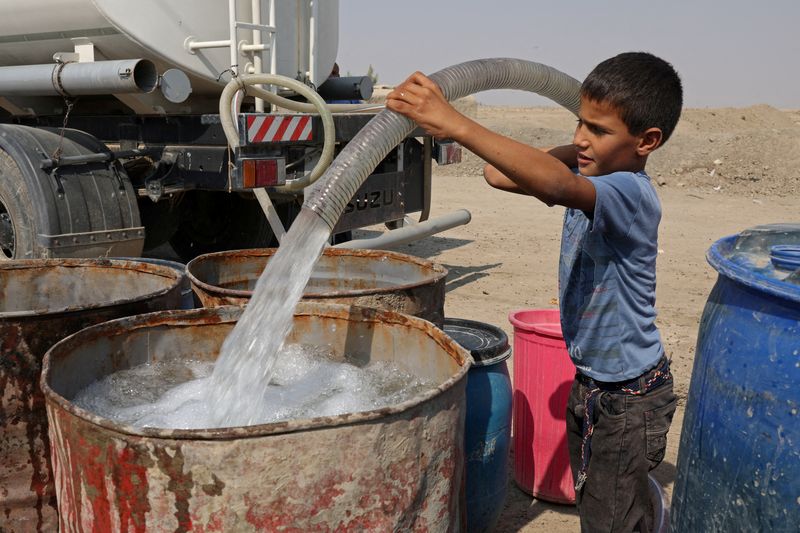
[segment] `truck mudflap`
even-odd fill
[[[57,160],[73,161],[87,155],[109,152],[108,148],[89,134],[75,130],[53,131],[19,125],[0,124],[0,154],[4,161],[0,174],[5,185],[0,188],[0,209],[8,220],[3,226],[3,259],[66,257],[89,257],[101,255],[140,256],[144,242],[144,235],[135,194],[125,170],[117,161],[88,162],[80,164],[59,164]]]

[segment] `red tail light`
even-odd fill
[[[281,184],[285,182],[285,172],[283,164],[284,159],[246,159],[240,162],[244,188],[258,188],[277,185]]]

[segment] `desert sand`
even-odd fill
[[[653,473],[671,496],[683,413],[692,370],[699,321],[707,297],[718,275],[705,261],[705,254],[712,242],[755,225],[780,222],[797,222],[800,217],[797,200],[800,189],[800,111],[780,110],[765,105],[745,108],[686,109],[670,142],[652,156],[647,169],[657,186],[663,209],[659,243],[657,292],[658,322],[668,354],[672,359],[679,406],[670,432],[666,459]],[[557,304],[557,269],[563,208],[546,206],[534,198],[500,192],[487,186],[481,176],[483,161],[465,151],[462,163],[434,169],[431,217],[464,207],[472,213],[471,223],[410,245],[398,246],[397,251],[428,258],[449,268],[445,308],[447,316],[477,320],[500,326],[512,337],[513,330],[507,318],[510,311],[522,308],[555,308]],[[540,148],[570,142],[575,119],[568,111],[555,108],[510,108],[477,106],[473,115],[485,126]],[[534,499],[517,488],[509,471],[509,493],[496,531],[547,531],[554,533],[580,530],[575,508]],[[513,356],[509,364],[513,376]]]

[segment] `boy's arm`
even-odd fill
[[[569,169],[578,168],[577,156],[577,152],[576,148],[573,144],[569,144],[545,149],[543,150],[560,161],[565,164]]]
[[[519,187],[516,183],[490,164],[487,164],[484,168],[483,175],[488,184],[495,188],[509,192],[526,195],[530,194]],[[577,152],[574,145],[564,145],[556,147],[543,149],[543,151],[556,158],[570,168],[577,168]]]
[[[459,113],[448,103],[435,83],[418,71],[388,95],[386,105],[391,110],[402,114],[413,120],[435,138],[451,138],[482,158],[511,183],[500,180],[503,189],[533,195],[549,205],[557,204],[590,212],[594,210],[595,190],[591,182],[584,177],[574,174],[566,164],[556,157],[537,149],[491,131]]]

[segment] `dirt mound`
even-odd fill
[[[693,109],[686,110],[671,140],[653,156],[649,172],[661,186],[693,187],[727,194],[757,196],[768,194],[781,196],[796,195],[800,192],[800,125],[794,112],[786,112],[767,106],[757,106],[749,108]]]
[[[757,196],[768,195],[787,196],[800,194],[800,110],[781,110],[764,105],[742,108],[685,109],[679,124],[668,143],[654,154],[648,163],[648,172],[661,187],[696,189],[703,193]],[[570,143],[576,118],[566,110],[557,108],[514,108],[479,106],[475,118],[490,129],[537,147]],[[482,175],[484,162],[465,150],[462,164],[438,168],[435,173],[445,175]]]

